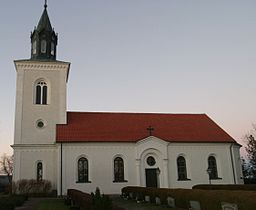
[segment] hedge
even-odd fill
[[[0,210],[13,210],[16,208],[14,207],[22,206],[23,204],[27,199],[27,197],[26,196],[18,195],[13,195],[11,196],[1,197],[0,200]]]
[[[200,184],[202,185],[196,185],[192,187],[192,189],[196,189],[209,190],[234,190],[238,191],[236,190],[245,191],[256,191],[256,184],[250,184],[246,185],[242,184],[232,185],[234,184],[226,185],[206,185]]]
[[[137,199],[140,197],[150,196],[150,200],[155,203],[155,197],[159,197],[162,204],[166,204],[168,196],[175,199],[175,205],[180,208],[188,209],[189,205],[189,201],[196,201],[200,202],[201,209],[208,210],[222,210],[221,202],[236,203],[238,206],[239,210],[255,210],[256,202],[256,192],[250,191],[237,191],[217,190],[213,190],[187,189],[177,189],[155,188],[133,187],[126,187],[122,189],[122,195],[129,196],[131,192]]]
[[[91,210],[92,208],[92,199],[90,194],[86,193],[83,192],[78,190],[72,189],[68,189],[67,193],[68,197],[72,200],[72,204],[75,205],[79,206],[84,210]]]
[[[56,197],[55,190],[52,190],[52,185],[50,181],[48,180],[44,180],[38,181],[34,179],[28,179],[30,180],[25,179],[21,179],[16,182],[12,182],[12,194],[17,194],[30,196],[35,197]]]

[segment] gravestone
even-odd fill
[[[157,205],[161,205],[161,201],[159,197],[157,197],[155,198],[156,204]]]
[[[145,198],[145,202],[150,202],[150,196],[146,195]]]
[[[172,208],[175,208],[175,199],[171,197],[168,197],[167,200],[167,205]]]
[[[221,204],[222,208],[222,210],[238,210],[238,208],[237,204],[233,203],[222,202]]]
[[[133,198],[133,193],[131,192],[130,191],[129,196],[132,200]]]
[[[192,210],[201,210],[200,203],[199,201],[189,201],[191,209]]]

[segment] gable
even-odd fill
[[[115,113],[93,112],[67,112],[67,124],[57,125],[56,136],[56,141],[59,142],[137,142],[148,137],[150,132],[146,129],[151,125],[154,129],[151,135],[168,142],[235,142],[233,138],[230,136],[205,114],[168,114],[146,113]]]

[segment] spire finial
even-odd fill
[[[47,7],[47,0],[45,0],[44,8],[46,9]]]

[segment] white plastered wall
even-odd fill
[[[35,172],[34,163],[39,158],[43,160],[43,165],[46,169],[45,176],[43,178],[51,180],[56,189],[56,167],[57,169],[55,141],[56,135],[56,124],[66,123],[66,86],[70,64],[66,62],[50,61],[18,60],[20,61],[15,61],[15,65],[17,74],[16,89],[16,102],[15,121],[14,144],[12,146],[14,150],[14,169],[13,180],[16,181],[22,179],[35,178],[34,173]],[[42,79],[47,82],[48,90],[48,101],[47,105],[41,105],[35,104],[35,90],[36,82]],[[38,128],[36,124],[38,120],[42,120],[46,125],[42,128]]]
[[[37,179],[37,164],[38,162],[42,162],[43,166],[43,179],[51,181],[53,189],[57,189],[57,171],[58,167],[57,160],[57,151],[56,146],[52,145],[37,145],[32,146],[19,146],[15,147],[15,151],[14,155],[15,159],[16,167],[15,166],[14,181],[16,181],[22,179]]]
[[[158,179],[159,183],[159,187],[180,188],[190,188],[194,185],[199,184],[209,184],[209,177],[206,171],[208,164],[207,158],[213,154],[217,162],[218,176],[222,179],[210,180],[214,184],[234,184],[234,179],[233,170],[231,162],[230,147],[231,143],[170,143],[154,137],[149,137],[136,143],[67,143],[63,144],[63,181],[63,195],[69,188],[78,189],[89,193],[95,191],[96,187],[100,187],[101,191],[107,194],[119,194],[123,186],[146,186],[145,173],[145,168],[158,168],[160,171]],[[77,183],[77,160],[82,156],[87,158],[89,162],[89,179],[90,183]],[[125,175],[127,182],[117,183],[113,183],[113,161],[116,156],[122,157],[124,161]],[[185,156],[186,161],[188,178],[191,179],[186,181],[177,181],[177,165],[176,160],[179,155]],[[147,165],[146,160],[147,156],[153,156],[156,160],[156,164],[152,167]],[[239,156],[239,147],[235,147],[236,156]],[[234,166],[239,166],[239,162],[235,160]],[[239,168],[234,172],[239,173]]]

